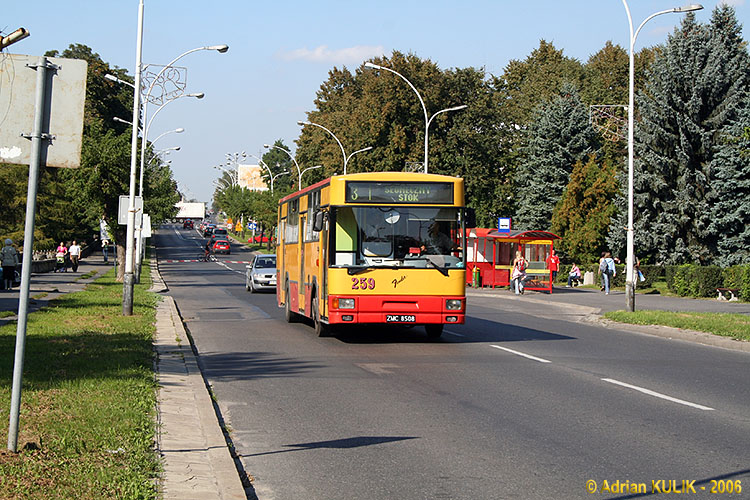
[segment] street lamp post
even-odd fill
[[[626,272],[626,309],[631,312],[635,311],[634,260],[634,114],[634,47],[638,34],[647,22],[657,16],[670,13],[684,13],[703,9],[703,5],[695,4],[659,11],[646,18],[634,32],[633,27],[633,21],[627,0],[622,0],[627,14],[629,25],[629,92],[628,115],[628,210]]]
[[[228,169],[218,165],[213,167],[214,168],[218,170],[220,170],[228,174],[230,178],[232,188],[233,187],[238,185],[238,180],[236,177],[236,172],[234,172]]]
[[[144,2],[140,0],[139,6],[137,40],[135,73],[132,138],[131,139],[131,163],[126,241],[125,270],[123,281],[123,315],[129,316],[133,314],[133,295],[135,279],[134,272],[134,244],[135,222],[135,192],[137,149],[138,127],[140,112],[141,64]],[[165,71],[181,58],[193,52],[201,50],[216,50],[220,53],[226,53],[229,47],[225,45],[218,45],[195,48],[183,53],[174,59],[157,74],[145,95],[142,115],[146,116],[146,106],[148,98],[156,83]]]
[[[438,115],[445,112],[461,110],[467,107],[467,105],[462,105],[444,109],[437,112],[430,117],[428,117],[428,113],[424,102],[420,94],[414,85],[404,76],[392,69],[368,62],[363,65],[367,68],[384,70],[392,73],[398,76],[408,84],[416,94],[422,106],[424,115],[425,123],[424,156],[424,173],[428,173],[428,152],[429,148],[428,141],[429,126],[433,119]]]
[[[368,147],[360,150],[347,157],[343,146],[341,142],[332,131],[322,125],[308,121],[297,121],[298,125],[302,126],[306,125],[310,125],[318,127],[324,130],[330,134],[334,138],[338,144],[341,150],[343,159],[343,174],[346,175],[348,161],[353,154],[371,149],[373,147]]]
[[[345,163],[345,167],[344,174],[346,174],[346,166],[351,159],[354,155],[363,152],[368,151],[372,149],[372,146],[368,146],[368,147],[360,149],[356,151],[355,151],[348,156]]]
[[[315,166],[309,167],[301,171],[300,176],[300,185],[301,183],[301,179],[303,174],[307,171],[315,169],[320,168],[323,166],[321,165],[317,165]]]
[[[268,172],[270,180],[270,190],[273,195],[274,188],[273,181],[278,177],[282,175],[289,174],[289,172],[285,171],[275,175],[272,172],[270,168],[261,158],[257,156],[252,154],[246,155],[258,160],[259,164],[266,168]]]
[[[285,149],[275,145],[264,144],[263,147],[269,149],[273,148],[278,149],[282,151],[288,155],[292,160],[296,167],[298,171],[298,189],[301,190],[301,184],[302,172],[296,160],[290,153],[290,152]]]

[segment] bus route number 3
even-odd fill
[[[374,278],[360,278],[352,277],[352,289],[355,290],[368,290],[366,289],[374,290],[375,286],[375,282]]]

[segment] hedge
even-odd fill
[[[686,264],[677,266],[640,265],[645,281],[637,281],[637,288],[651,288],[655,281],[664,278],[668,289],[679,296],[688,297],[717,297],[716,288],[728,288],[740,290],[737,295],[743,300],[750,301],[750,265],[741,265],[724,268],[716,266],[704,266],[692,264]],[[612,287],[624,287],[626,266],[620,263],[616,268],[616,274],[612,282]],[[598,283],[598,262],[579,264],[582,275],[589,271],[593,272]],[[561,265],[556,282],[566,284],[570,265]]]
[[[738,295],[744,300],[750,300],[750,265],[734,266],[723,269],[717,266],[703,266],[691,264],[686,264],[679,266],[666,266],[667,288],[680,296],[703,297],[716,297],[716,288],[731,288],[739,290]]]

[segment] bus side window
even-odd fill
[[[357,233],[357,224],[354,216],[353,211],[350,207],[337,208],[336,219],[335,246],[335,265],[355,265]]]

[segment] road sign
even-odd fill
[[[118,214],[118,224],[123,225],[127,225],[128,221],[129,195],[120,195],[119,199]],[[143,212],[143,199],[139,196],[135,196],[134,204],[136,209],[135,216],[135,225],[136,227],[140,226]]]
[[[47,72],[47,79],[55,84],[47,85],[51,91],[50,108],[43,121],[42,133],[51,139],[45,142],[41,152],[41,167],[80,167],[80,162],[87,69],[86,61],[63,58],[47,57],[47,61],[55,66]],[[32,142],[27,137],[34,127],[35,105],[35,93],[37,73],[34,69],[39,58],[35,56],[1,53],[0,58],[0,123],[0,163],[28,165],[31,160]]]

